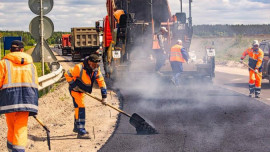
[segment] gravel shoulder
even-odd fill
[[[54,86],[49,93],[43,96],[39,100],[39,112],[37,117],[46,125],[48,126],[51,132],[51,143],[52,151],[82,152],[85,151],[93,152],[99,150],[106,142],[114,131],[119,113],[101,104],[90,97],[86,96],[85,98],[86,112],[86,130],[90,133],[91,139],[77,139],[77,134],[73,132],[74,111],[72,99],[69,93],[68,88],[68,83],[64,81],[60,83],[58,83]],[[35,119],[29,116],[28,127],[28,143],[25,151],[31,152],[44,151],[48,151],[48,148],[46,138],[46,133],[41,126],[37,123]],[[0,151],[3,152],[7,151],[6,144],[6,138],[7,128],[4,114],[2,115],[0,117]],[[112,90],[108,89],[108,103],[109,103],[119,108],[119,102],[117,94]],[[100,89],[96,86],[94,86],[92,94],[93,95],[101,98]],[[68,63],[60,63],[66,71],[69,68],[75,64],[70,62]],[[63,57],[57,56],[58,59]]]

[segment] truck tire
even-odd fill
[[[67,56],[67,50],[63,49],[62,50],[62,54],[63,56]]]
[[[72,61],[75,61],[74,54],[72,54]]]

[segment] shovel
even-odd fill
[[[256,71],[254,69],[249,66],[249,65],[244,62],[241,62],[250,69],[254,71]],[[258,72],[257,74],[262,77],[262,74]]]
[[[47,134],[47,142],[49,150],[51,150],[50,137],[50,131],[47,126],[44,125],[41,121],[42,120],[40,120],[35,116],[33,116],[38,123],[43,127]]]
[[[136,128],[137,135],[138,134],[158,134],[157,130],[147,123],[142,117],[135,113],[131,115],[123,111],[118,108],[115,107],[110,104],[106,103],[103,103],[102,100],[90,94],[91,93],[83,92],[87,95],[95,99],[105,105],[121,113],[130,118],[129,123],[130,121],[130,124]]]

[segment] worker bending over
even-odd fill
[[[259,97],[261,90],[262,71],[262,61],[264,56],[264,52],[259,48],[259,44],[258,40],[254,40],[251,48],[249,48],[245,51],[243,53],[240,62],[243,63],[243,60],[247,54],[249,56],[249,60],[248,64],[249,68],[249,91],[250,91],[249,95],[251,98],[255,91],[255,98],[259,98]]]
[[[84,61],[81,63],[77,64],[72,68],[70,69],[64,74],[68,83],[69,83],[69,90],[72,97],[75,110],[74,128],[73,131],[74,132],[78,133],[77,139],[78,138],[90,139],[89,133],[85,130],[85,106],[84,102],[85,92],[91,93],[94,82],[96,80],[101,90],[102,100],[103,103],[106,103],[107,97],[107,92],[106,85],[99,66],[100,59],[98,55],[97,54],[93,54],[88,57],[86,57]]]
[[[0,62],[0,115],[5,113],[8,130],[7,137],[7,145],[8,151],[13,152],[24,152],[27,144],[27,127],[28,119],[29,115],[32,116],[37,114],[38,110],[38,78],[35,65],[34,64],[31,56],[23,52],[24,48],[23,42],[16,40],[11,42],[11,53],[7,54]]]
[[[188,54],[185,49],[182,45],[182,41],[181,40],[177,40],[177,43],[171,48],[170,53],[170,58],[169,56],[171,66],[173,73],[172,81],[177,87],[179,84],[179,77],[183,69],[182,63],[189,60],[187,59],[189,58]]]

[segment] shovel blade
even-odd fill
[[[134,113],[130,118],[129,123],[130,121],[130,124],[136,128],[137,134],[158,134],[157,130],[150,125],[140,116],[138,114]]]
[[[142,117],[135,113],[131,115],[133,116],[130,117],[130,121],[129,121],[131,125],[135,127],[136,128],[140,126],[141,124],[142,123],[146,121],[142,118]]]

